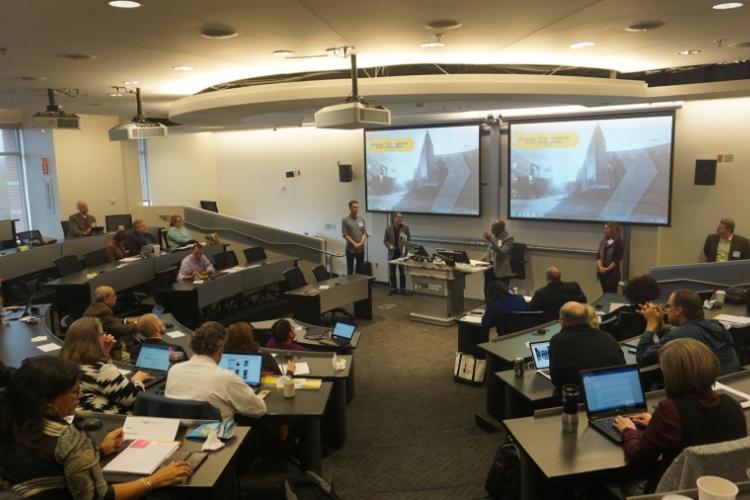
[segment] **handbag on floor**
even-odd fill
[[[483,383],[485,375],[486,363],[484,359],[475,358],[473,355],[460,352],[457,351],[454,366],[454,381],[469,385],[479,386]]]
[[[501,443],[497,450],[492,464],[488,472],[485,482],[485,489],[494,500],[515,500],[521,498],[521,476],[520,453],[516,445],[507,434],[505,438]]]

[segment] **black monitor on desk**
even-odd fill
[[[111,215],[106,215],[105,220],[106,232],[114,232],[120,230],[128,230],[132,229],[132,216],[129,214],[115,214]]]

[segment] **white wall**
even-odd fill
[[[26,179],[32,228],[40,230],[44,235],[60,239],[63,235],[60,220],[59,192],[57,182],[57,170],[53,137],[52,131],[45,131],[37,129],[28,129],[22,131],[22,138],[26,171]],[[49,167],[48,174],[44,174],[42,168],[42,158],[47,158]]]

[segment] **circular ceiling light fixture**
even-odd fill
[[[699,49],[685,49],[678,52],[678,55],[686,56],[699,54],[703,51]]]
[[[569,48],[576,50],[581,49],[593,47],[595,44],[595,42],[589,41],[580,41],[578,42],[570,43]]]
[[[722,3],[714,4],[712,7],[713,10],[727,10],[739,8],[744,6],[744,2],[726,2]]]
[[[109,0],[108,5],[112,7],[126,9],[132,9],[141,7],[142,3],[140,1],[132,0]]]
[[[654,20],[652,21],[646,21],[634,23],[630,25],[626,28],[626,31],[631,32],[644,32],[652,30],[657,29],[665,25],[663,21]]]
[[[430,41],[422,42],[420,45],[421,48],[429,48],[427,49],[436,48],[441,48],[445,46],[445,44],[442,40],[443,34],[441,33],[435,33],[435,39]]]
[[[184,65],[180,65],[178,66],[174,66],[171,68],[175,71],[187,72],[195,70],[193,66]]]
[[[275,50],[273,51],[273,55],[277,57],[289,57],[293,55],[295,51],[285,49],[281,49],[279,50]]]
[[[439,19],[428,22],[424,27],[428,29],[442,32],[457,29],[462,27],[462,23],[456,20],[446,19]]]
[[[216,40],[229,39],[238,36],[237,31],[227,25],[214,23],[216,24],[209,24],[202,27],[201,31],[201,35],[203,38]]]

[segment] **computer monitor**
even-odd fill
[[[218,213],[218,208],[217,203],[216,201],[200,200],[200,205],[202,209],[212,211]]]
[[[332,337],[340,338],[342,339],[351,340],[356,329],[356,325],[351,323],[341,322],[337,322],[334,327],[332,333]]]
[[[106,215],[105,220],[106,232],[114,232],[120,230],[128,230],[132,229],[132,216],[129,214],[115,214],[111,215]]]
[[[223,368],[233,372],[248,385],[256,387],[260,385],[262,361],[262,355],[258,354],[241,354],[223,353],[219,365]]]
[[[17,244],[16,239],[16,234],[14,221],[11,219],[4,219],[0,221],[0,249],[16,248]]]
[[[171,348],[165,346],[142,344],[138,357],[135,364],[136,368],[149,370],[153,370],[166,372],[169,370],[170,362],[170,356]]]
[[[439,256],[445,261],[451,260],[455,263],[469,264],[470,260],[466,252],[462,251],[447,249],[436,249],[435,253]]]

